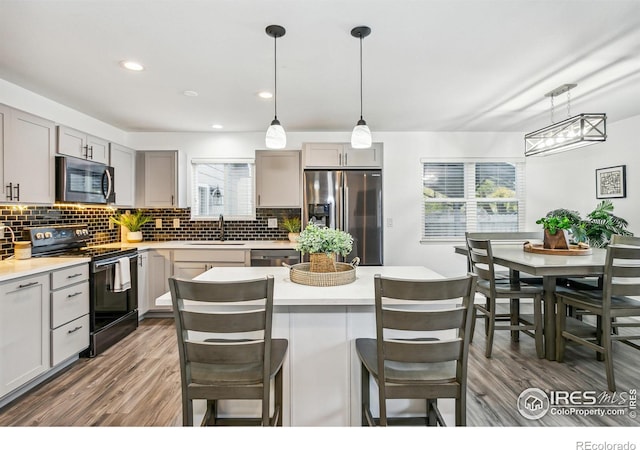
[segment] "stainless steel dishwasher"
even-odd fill
[[[255,249],[251,251],[251,266],[282,266],[283,262],[290,265],[296,264],[300,262],[300,254],[298,251],[291,249]]]

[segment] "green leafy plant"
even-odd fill
[[[545,230],[548,230],[551,235],[555,235],[558,230],[562,230],[564,229],[568,230],[572,228],[572,223],[569,218],[565,216],[561,217],[551,216],[552,217],[546,216],[541,218],[536,221],[537,224],[541,224]]]
[[[299,233],[301,230],[301,221],[299,217],[295,216],[293,217],[286,217],[282,222],[282,227],[286,230],[291,233]]]
[[[319,227],[310,222],[301,233],[295,249],[304,254],[319,253],[335,253],[344,256],[348,255],[352,251],[353,241],[353,237],[347,232],[326,227]]]
[[[577,211],[562,209],[558,209],[548,212],[546,218],[566,218],[571,222],[570,230],[572,238],[575,242],[586,242],[592,247],[606,247],[610,241],[612,235],[622,235],[629,236],[634,234],[627,230],[628,222],[624,219],[613,214],[614,206],[610,200],[603,200],[584,219],[580,215]]]
[[[145,216],[141,210],[137,210],[135,213],[131,214],[127,213],[121,214],[118,216],[113,216],[108,219],[112,222],[117,225],[126,227],[130,232],[135,232],[140,231],[143,225],[147,223],[152,221],[152,218],[148,216]]]

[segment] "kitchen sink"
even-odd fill
[[[228,242],[189,242],[185,244],[187,245],[212,246],[242,246],[246,243]]]

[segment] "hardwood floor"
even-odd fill
[[[180,377],[173,319],[146,319],[140,323],[139,328],[117,345],[93,359],[81,359],[66,371],[0,410],[0,426],[92,426],[173,427],[181,425]],[[477,427],[498,426],[639,426],[640,420],[628,417],[570,416],[548,415],[538,420],[527,420],[518,413],[516,403],[519,394],[526,388],[535,387],[545,390],[594,390],[599,392],[606,388],[603,363],[596,361],[593,352],[572,346],[567,349],[565,362],[561,363],[536,359],[533,339],[523,335],[519,343],[510,342],[507,332],[497,332],[492,359],[484,358],[484,337],[483,322],[479,319],[470,353],[468,383],[468,425]],[[616,342],[615,353],[616,376],[619,389],[637,389],[640,382],[637,368],[640,352]]]

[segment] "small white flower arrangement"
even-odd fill
[[[346,257],[352,250],[353,242],[353,237],[347,232],[326,227],[322,227],[309,223],[305,229],[301,232],[295,248],[303,254],[322,253],[328,254],[332,253],[339,254]]]

